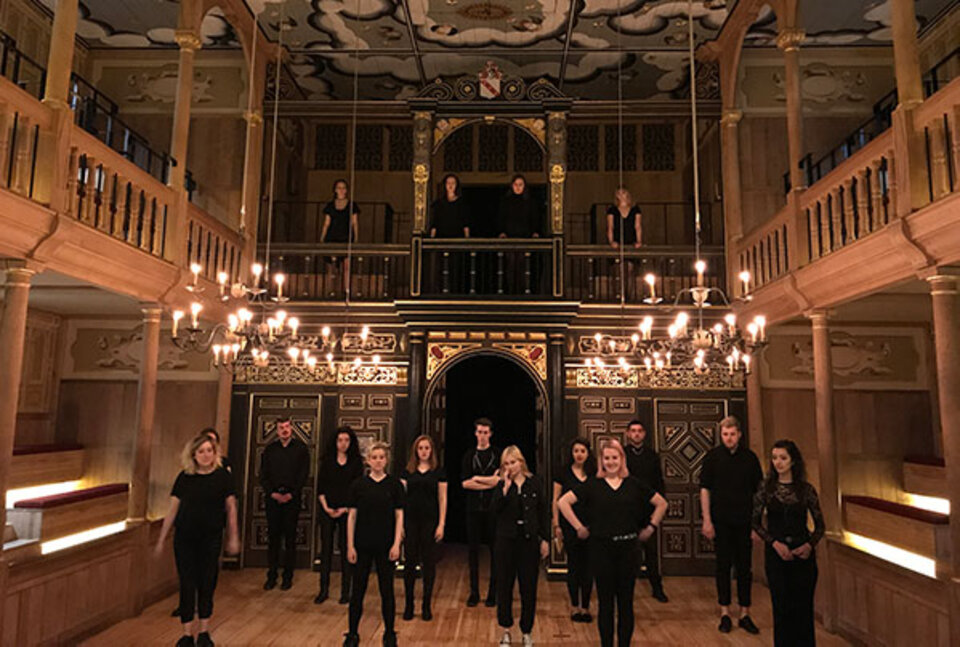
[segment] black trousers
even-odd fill
[[[222,534],[187,534],[179,531],[175,531],[173,546],[180,587],[180,594],[178,611],[183,624],[191,623],[194,618],[195,610],[200,619],[210,618],[213,611],[213,597],[217,582],[222,542]]]
[[[633,598],[638,562],[638,552],[635,540],[617,542],[601,539],[591,539],[590,544],[591,564],[596,576],[598,599],[598,610],[597,619],[601,647],[614,647],[614,609],[617,614],[616,628],[617,644],[621,647],[629,647],[634,628]]]
[[[638,549],[642,551],[643,555],[643,563],[645,567],[645,575],[650,582],[654,591],[662,589],[662,578],[659,570],[658,549],[658,540],[657,531],[654,531],[650,538],[644,542],[638,541]]]
[[[468,543],[468,554],[470,585],[470,592],[479,594],[479,551],[481,543],[486,543],[490,548],[490,575],[488,593],[489,598],[495,593],[495,558],[492,543],[494,531],[494,515],[489,511],[474,511],[468,510],[466,520],[466,527]]]
[[[742,607],[751,607],[751,596],[752,576],[751,565],[752,561],[751,528],[749,524],[724,524],[715,522],[716,583],[718,595],[718,601],[721,606],[728,606],[731,602],[731,568],[735,569],[738,603]]]
[[[593,577],[590,566],[589,547],[589,542],[578,538],[574,532],[564,532],[564,547],[567,558],[567,573],[566,582],[572,606],[585,609],[589,607],[593,584]]]
[[[774,647],[813,647],[815,643],[814,593],[818,576],[818,570],[815,552],[806,560],[795,558],[791,561],[783,561],[771,546],[767,546],[765,553],[765,568],[772,601],[774,625]]]
[[[353,582],[349,608],[349,633],[357,634],[363,610],[363,603],[371,570],[375,564],[377,574],[378,586],[381,601],[381,610],[385,635],[394,633],[395,605],[393,582],[395,564],[389,559],[389,548],[374,550],[357,548],[358,557],[353,574]]]
[[[332,566],[334,542],[335,537],[340,552],[341,572],[341,598],[349,598],[353,566],[346,558],[347,548],[346,539],[347,513],[337,518],[332,518],[320,510],[321,552],[320,589],[328,592]]]
[[[280,504],[268,497],[266,504],[266,515],[268,527],[268,577],[276,578],[280,563],[281,541],[284,545],[283,574],[283,580],[292,580],[296,557],[296,537],[297,525],[300,508],[300,501],[296,497],[284,504]]]
[[[506,539],[499,536],[495,542],[494,554],[497,566],[496,585],[497,617],[499,625],[504,628],[511,628],[514,622],[512,609],[514,581],[518,581],[521,604],[520,625],[521,632],[526,634],[531,632],[534,624],[539,567],[539,537]]]
[[[404,545],[405,553],[405,562],[404,577],[406,600],[406,605],[411,608],[413,604],[416,575],[416,566],[421,564],[423,579],[423,604],[429,607],[435,582],[437,554],[438,547],[434,535],[438,521],[431,519],[417,519],[411,518],[406,520]]]

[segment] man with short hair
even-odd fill
[[[301,494],[309,475],[310,458],[307,446],[294,437],[290,417],[277,418],[275,429],[277,438],[264,449],[260,466],[260,482],[264,492],[268,532],[268,571],[264,589],[271,591],[276,585],[280,555],[281,539],[285,549],[281,590],[291,589],[296,558],[296,545],[297,525],[301,502]]]
[[[483,417],[476,420],[474,424],[477,444],[475,448],[465,453],[461,467],[462,487],[467,491],[466,526],[469,551],[470,591],[466,606],[474,607],[479,603],[479,547],[482,540],[490,548],[490,571],[488,591],[485,603],[489,608],[495,606],[495,585],[493,552],[492,547],[493,540],[494,518],[491,508],[493,492],[499,481],[500,451],[490,445],[493,423],[488,419]]]
[[[646,488],[665,496],[661,464],[657,451],[645,445],[646,429],[640,420],[629,421],[625,435],[626,442],[624,448],[626,455],[629,474],[639,480]],[[658,538],[656,530],[645,542],[638,542],[638,549],[642,549],[646,574],[652,588],[652,596],[662,604],[669,601],[663,589],[658,557]]]
[[[727,633],[732,629],[729,607],[731,600],[731,566],[736,570],[738,603],[740,607],[739,627],[755,635],[760,632],[750,617],[752,573],[751,521],[753,497],[763,477],[760,463],[755,453],[741,444],[742,436],[739,420],[730,415],[720,422],[721,444],[709,451],[704,459],[700,481],[700,497],[703,520],[702,532],[705,537],[714,541],[716,557],[716,583],[721,611],[720,632]]]

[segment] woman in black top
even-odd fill
[[[615,203],[609,207],[606,213],[607,219],[607,240],[612,248],[618,249],[621,243],[628,247],[640,248],[642,239],[641,225],[642,215],[640,209],[633,202],[630,192],[624,187],[619,187],[615,194]]]
[[[752,518],[752,529],[766,542],[765,566],[773,609],[775,647],[810,647],[815,645],[814,610],[814,595],[818,573],[814,548],[823,535],[825,526],[816,490],[806,479],[804,460],[795,443],[789,440],[778,440],[773,446],[771,453],[771,465],[767,476],[755,495]],[[813,519],[814,529],[811,534],[808,525],[808,516]]]
[[[370,468],[369,474],[354,481],[351,485],[347,532],[347,556],[350,563],[355,565],[354,577],[349,608],[349,629],[344,641],[344,647],[359,647],[358,631],[371,567],[376,566],[384,628],[383,647],[396,647],[397,643],[394,628],[395,603],[393,586],[394,566],[399,558],[403,531],[403,485],[399,480],[385,472],[388,456],[388,446],[381,442],[374,442],[368,451],[367,462]]]
[[[346,180],[339,179],[334,182],[333,189],[333,199],[325,205],[323,210],[324,218],[321,234],[321,242],[334,243],[345,243],[349,241],[356,242],[358,238],[358,219],[359,209],[356,204],[349,200],[349,187]]]
[[[163,523],[155,551],[158,557],[162,554],[165,538],[174,525],[174,552],[180,584],[179,610],[184,634],[177,643],[177,647],[213,647],[208,628],[213,609],[213,596],[216,586],[224,527],[227,527],[227,553],[237,554],[240,548],[237,520],[237,502],[232,478],[220,465],[218,449],[205,431],[187,443],[181,457],[183,469],[177,477],[172,489],[170,507]],[[194,610],[199,618],[199,633],[194,640]]]
[[[443,540],[445,526],[447,502],[447,479],[444,470],[438,466],[433,440],[428,435],[421,435],[413,443],[405,474],[402,479],[407,491],[404,519],[405,537],[404,543],[405,557],[404,581],[405,585],[405,609],[403,615],[403,620],[412,620],[414,613],[414,593],[416,577],[416,567],[419,563],[422,567],[423,585],[422,619],[426,621],[432,620],[431,599],[435,579],[437,543]]]
[[[596,477],[590,479],[563,495],[557,503],[560,511],[582,539],[590,538],[591,564],[596,575],[599,605],[598,614],[598,628],[602,647],[614,647],[614,605],[618,611],[617,632],[619,647],[629,647],[634,627],[633,595],[638,563],[637,541],[646,541],[655,531],[667,511],[667,503],[661,495],[648,488],[627,472],[625,451],[617,440],[604,442],[601,452],[601,464]],[[578,501],[582,503],[586,519],[582,521],[572,508]],[[650,504],[653,508],[652,515],[647,515]]]
[[[504,632],[499,645],[511,645],[509,629],[513,624],[512,606],[514,581],[518,580],[521,603],[520,628],[524,647],[533,647],[531,634],[535,615],[539,562],[549,555],[549,504],[541,482],[529,470],[522,453],[517,446],[511,445],[504,450],[501,457],[501,481],[493,491],[492,509],[495,516],[495,560],[497,567],[496,586],[497,619]]]
[[[431,210],[430,236],[441,238],[469,238],[470,234],[467,209],[461,198],[460,183],[458,177],[453,174],[447,174],[443,180],[443,196],[437,199],[433,204]]]
[[[539,237],[541,228],[539,210],[527,191],[524,175],[517,174],[512,178],[510,189],[501,199],[498,212],[499,229],[501,238],[524,238]]]
[[[314,601],[318,605],[326,600],[329,594],[329,585],[333,554],[334,536],[341,554],[341,587],[340,604],[348,604],[352,567],[346,558],[346,533],[350,485],[363,475],[363,464],[355,432],[348,426],[337,429],[328,443],[320,466],[318,484],[318,497],[321,508],[320,520],[321,532],[321,552],[320,589]]]
[[[596,473],[596,463],[588,443],[583,439],[577,438],[571,444],[567,462],[554,480],[553,491],[553,515],[552,524],[555,536],[562,540],[567,559],[567,586],[571,601],[571,619],[575,622],[589,622],[593,619],[589,612],[589,605],[593,583],[593,578],[589,566],[588,542],[578,538],[576,532],[566,519],[559,514],[558,501],[563,494],[574,489]],[[585,512],[580,502],[573,506],[574,513],[580,518]]]

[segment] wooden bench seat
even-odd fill
[[[939,513],[871,497],[846,495],[842,499],[844,522],[844,529],[850,532],[904,549],[939,561],[947,558],[949,554],[949,515]]]
[[[943,459],[938,457],[918,456],[905,457],[902,469],[904,491],[909,493],[941,498],[949,498],[947,490],[945,464]]]
[[[124,520],[126,516],[129,493],[129,485],[125,483],[116,483],[44,497],[19,501],[8,513],[8,518],[16,526],[19,537],[35,537],[47,541]]]
[[[74,481],[82,478],[84,469],[84,453],[82,445],[72,444],[49,444],[14,447],[11,465],[8,488],[16,489],[66,481]]]

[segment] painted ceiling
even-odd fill
[[[452,81],[479,73],[490,60],[506,75],[531,81],[546,76],[570,96],[594,99],[617,99],[619,79],[625,99],[666,100],[680,97],[687,86],[686,65],[688,0],[284,0],[246,0],[251,10],[259,14],[261,30],[273,41],[281,37],[291,55],[287,68],[303,96],[316,100],[350,100],[355,92],[360,99],[405,99],[436,78]],[[92,48],[173,46],[178,4],[173,0],[81,0],[80,34]],[[883,45],[890,44],[890,0],[802,0],[802,23],[808,36],[803,46]],[[703,42],[717,36],[736,0],[694,0],[695,41]],[[203,22],[204,47],[237,47],[236,34],[214,9]],[[774,46],[777,17],[766,7],[748,34],[749,46]],[[922,28],[960,2],[956,0],[917,0],[918,25]],[[56,0],[35,0],[51,8]]]

